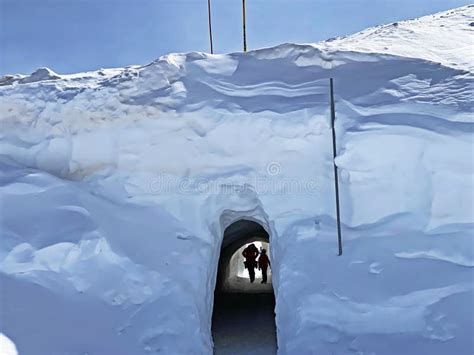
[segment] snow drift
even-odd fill
[[[212,55],[201,53],[169,54],[148,65],[61,76],[45,68],[29,76],[15,75],[0,79],[1,224],[0,273],[2,300],[0,331],[13,341],[21,355],[66,354],[204,354],[213,352],[210,323],[218,257],[225,227],[242,218],[259,222],[270,235],[279,353],[284,354],[421,354],[473,353],[473,187],[472,54],[473,7],[469,6],[420,19],[371,29],[349,37],[311,45],[288,44],[242,54]],[[344,254],[337,258],[328,81],[333,76],[336,95],[338,154],[336,161],[340,174]]]

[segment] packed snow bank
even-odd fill
[[[170,215],[158,206],[133,206],[114,203],[89,194],[83,186],[63,180],[37,170],[21,169],[3,162],[1,171],[2,205],[8,207],[2,209],[2,303],[2,326],[15,342],[21,354],[67,353],[73,351],[82,351],[97,354],[136,354],[138,342],[142,352],[159,347],[164,352],[186,353],[192,350],[191,345],[202,341],[200,318],[193,317],[196,306],[190,294],[206,294],[206,275],[199,267],[207,262],[201,250],[206,244],[189,233]],[[180,323],[175,314],[178,309],[190,315],[186,323]],[[178,276],[184,270],[189,270],[187,275],[196,274],[192,279],[183,280]],[[179,341],[183,332],[187,334],[188,342]],[[167,241],[154,244],[154,240]]]
[[[217,265],[225,229],[240,218],[258,222],[270,236],[279,348],[280,354],[315,353],[472,354],[473,202],[473,169],[472,74],[460,60],[458,66],[444,66],[407,48],[406,57],[378,53],[377,45],[366,53],[312,45],[287,45],[243,54],[215,55],[196,53],[167,55],[148,65],[63,76],[43,72],[30,79],[15,77],[0,87],[1,219],[0,276],[3,290],[0,329],[12,339],[20,354],[69,353],[109,354],[199,354],[212,352],[210,325]],[[336,161],[340,171],[344,256],[336,257],[334,190],[328,102],[328,78],[333,76],[336,90],[338,154]],[[446,15],[418,20],[418,27],[430,33],[438,21],[448,21],[451,30],[469,36],[463,29],[473,21],[471,6]],[[450,41],[445,32],[433,32],[441,45]],[[411,40],[423,46],[424,37],[414,32]],[[454,58],[448,53],[441,63]]]

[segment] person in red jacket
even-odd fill
[[[258,260],[258,269],[262,271],[262,279],[261,283],[264,284],[268,283],[267,282],[267,270],[270,265],[270,261],[266,253],[266,249],[262,249],[261,254]]]
[[[247,247],[243,250],[242,254],[245,258],[246,259],[244,263],[245,266],[248,270],[250,278],[250,282],[253,283],[255,279],[255,268],[257,264],[256,259],[259,254],[258,250],[254,244],[252,243]]]

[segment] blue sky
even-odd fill
[[[95,69],[148,63],[161,55],[172,52],[209,51],[207,20],[207,0],[0,0],[0,74],[15,73],[30,73],[39,67],[46,66],[59,73],[69,73]],[[270,46],[285,42],[314,42],[336,36],[354,33],[367,27],[425,15],[471,3],[463,0],[247,0],[248,49]],[[241,15],[241,0],[212,0],[214,49],[218,54],[242,50]]]

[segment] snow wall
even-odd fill
[[[197,53],[167,55],[148,65],[62,76],[43,69],[29,77],[15,76],[4,78],[0,87],[1,217],[0,281],[2,290],[0,331],[15,343],[21,355],[66,354],[208,354],[212,352],[211,320],[216,272],[224,229],[241,218],[259,222],[270,235],[279,354],[471,354],[473,350],[473,171],[472,72],[421,59],[288,44],[245,54],[213,55]],[[340,174],[344,254],[337,257],[333,172],[328,87],[330,77],[335,78],[338,154],[336,161]]]

